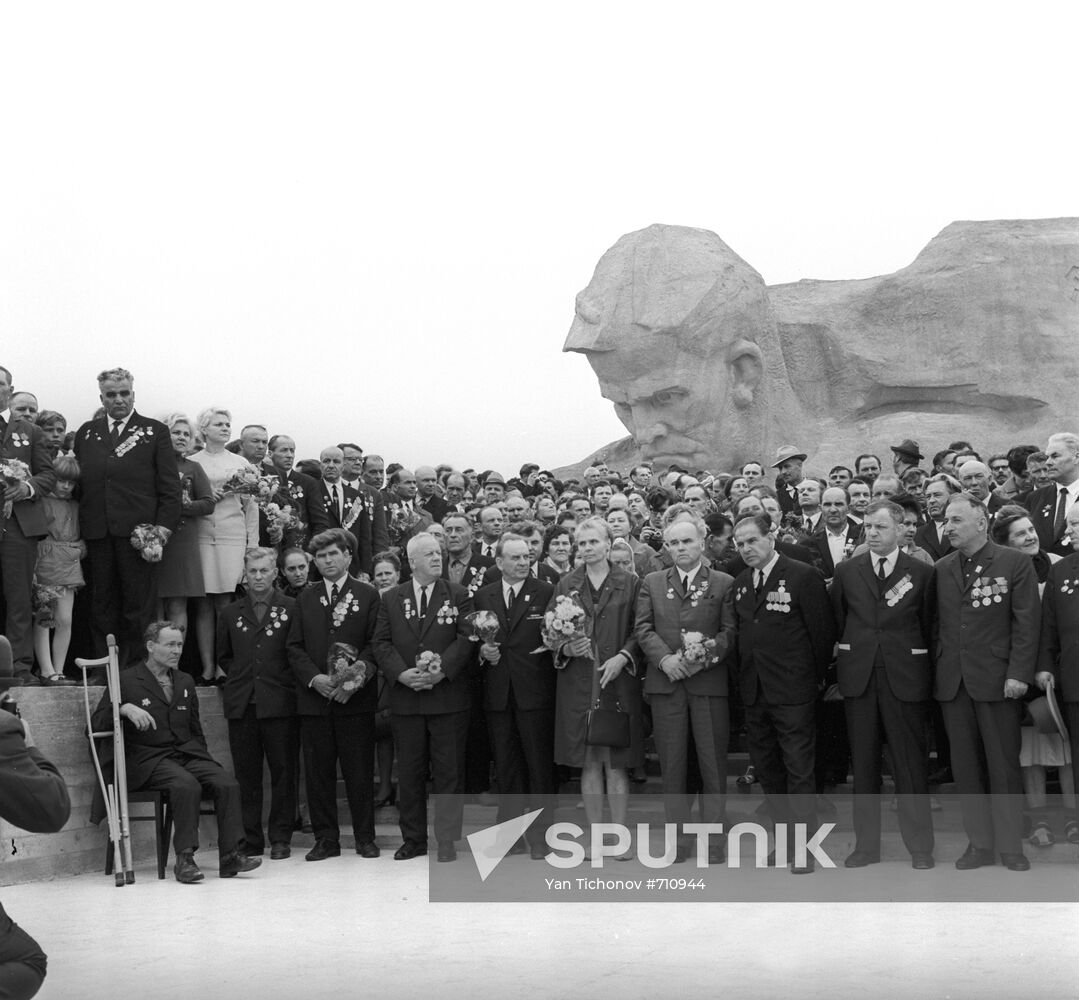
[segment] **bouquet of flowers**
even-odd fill
[[[23,461],[16,459],[6,459],[0,462],[0,478],[6,486],[13,486],[28,481],[31,475],[30,467]]]
[[[425,651],[417,654],[415,663],[416,669],[423,673],[432,673],[440,670],[441,658],[439,654],[429,651]]]
[[[555,607],[545,613],[542,631],[543,646],[532,652],[540,652],[546,649],[553,651],[559,650],[563,644],[590,635],[591,629],[587,613],[579,601],[577,592],[567,595],[560,595],[556,598]]]
[[[408,534],[420,521],[420,515],[399,505],[393,505],[387,527],[391,544],[400,547]]]
[[[272,527],[278,527],[282,532],[302,526],[294,509],[289,505],[280,505],[276,503],[268,503],[265,507],[265,512]]]
[[[261,482],[264,478],[254,466],[248,465],[244,468],[235,470],[229,477],[222,486],[222,491],[227,494],[258,496]]]
[[[359,658],[359,653],[355,646],[347,643],[336,642],[331,645],[327,658],[328,671],[333,681],[335,690],[339,688],[347,692],[354,692],[362,687],[366,679],[366,666]]]
[[[497,616],[491,611],[481,610],[469,614],[465,619],[471,630],[470,641],[488,643],[493,644],[500,626]]]
[[[255,498],[257,504],[260,508],[265,509],[277,492],[280,486],[280,481],[276,475],[259,474],[254,488],[251,495]]]
[[[687,664],[702,667],[712,660],[716,643],[714,639],[706,638],[701,632],[681,630],[681,647],[679,654],[682,660]]]
[[[54,628],[56,624],[55,617],[60,594],[60,587],[42,584],[34,582],[32,596],[32,611],[34,623],[43,628]]]
[[[131,546],[139,552],[145,561],[153,563],[160,562],[162,558],[167,538],[162,529],[158,526],[147,524],[138,524],[134,529],[130,537]]]

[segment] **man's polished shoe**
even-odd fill
[[[454,842],[450,841],[439,841],[437,851],[437,860],[440,862],[454,862],[458,856]]]
[[[270,856],[271,860],[279,860],[288,859],[291,854],[291,848],[289,844],[284,842],[276,842],[271,845],[271,852]]]
[[[545,861],[548,851],[546,844],[538,843],[530,846],[529,851],[531,860],[538,861]]]
[[[870,853],[856,849],[845,860],[843,865],[847,868],[858,868],[865,867],[869,865],[879,863],[880,859],[879,855],[871,855]]]
[[[424,856],[428,853],[427,844],[407,840],[394,852],[394,860],[409,860],[420,856]]]
[[[340,856],[340,847],[339,843],[323,839],[318,839],[311,850],[305,856],[305,861],[320,861],[328,858]]]
[[[995,853],[989,848],[976,848],[973,844],[969,844],[963,855],[954,862],[956,870],[972,870],[984,866],[992,866],[996,864]]]
[[[380,857],[381,852],[380,849],[374,841],[365,841],[356,845],[356,853],[364,858],[371,859]]]
[[[177,857],[174,866],[174,874],[177,881],[183,884],[194,884],[201,880],[205,877],[196,864],[193,857],[193,851],[189,850],[180,853]]]
[[[250,857],[236,850],[220,858],[219,877],[224,878],[233,877],[240,873],[249,872],[259,867],[262,862],[261,857]]]
[[[916,852],[912,854],[911,865],[912,869],[919,870],[929,870],[935,868],[935,862],[932,854],[924,852]]]
[[[1017,853],[1001,853],[1000,858],[1002,863],[1008,870],[1015,871],[1026,871],[1030,869],[1030,860],[1021,852]]]
[[[815,870],[815,859],[811,856],[807,856],[804,865],[798,865],[792,862],[790,869],[791,873],[796,875],[813,873]]]

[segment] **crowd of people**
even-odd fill
[[[223,877],[252,870],[269,845],[271,860],[290,856],[301,773],[315,839],[309,862],[340,855],[336,777],[342,775],[359,856],[376,858],[374,809],[393,803],[400,812],[400,861],[428,853],[428,791],[436,795],[432,823],[439,862],[455,860],[464,796],[498,788],[499,822],[536,807],[543,813],[512,851],[543,859],[560,775],[577,768],[587,820],[626,820],[630,788],[654,743],[669,822],[686,824],[696,797],[703,822],[723,822],[731,742],[744,739],[752,766],[738,781],[760,783],[773,821],[815,829],[823,791],[854,776],[856,848],[844,864],[858,868],[880,860],[882,762],[894,780],[901,833],[915,870],[934,867],[931,789],[953,781],[970,844],[955,866],[1029,868],[1022,842],[1045,845],[1055,838],[1045,792],[1053,772],[1071,809],[1062,833],[1079,844],[1071,771],[1079,723],[1079,439],[1070,432],[985,457],[958,440],[927,459],[912,438],[813,476],[795,445],[735,470],[593,466],[563,479],[528,462],[510,480],[494,470],[402,466],[344,440],[298,462],[293,438],[255,423],[236,428],[226,408],[150,419],[135,411],[133,376],[119,367],[98,376],[101,411],[73,432],[0,368],[5,530],[0,546],[5,630],[23,684],[74,684],[70,653],[101,656],[113,634],[126,672],[122,698],[136,787],[168,787],[176,805],[176,878],[197,882],[197,808],[202,788],[217,798]],[[209,760],[198,718],[198,685],[219,687],[228,724],[233,774]],[[1071,740],[1022,724],[1038,696],[1062,702]],[[722,864],[727,845],[714,836],[699,863]],[[272,776],[268,824],[263,823],[263,762]],[[696,841],[679,835],[675,861],[688,860]],[[814,870],[787,845],[793,873]]]

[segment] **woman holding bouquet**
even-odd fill
[[[559,581],[549,611],[554,609],[560,596],[573,596],[585,610],[591,634],[561,644],[554,660],[559,671],[556,700],[555,757],[557,764],[582,768],[581,787],[587,819],[591,825],[602,821],[604,784],[613,822],[625,824],[628,809],[629,769],[644,765],[641,681],[636,676],[640,650],[633,631],[640,580],[609,563],[608,556],[613,538],[608,524],[599,517],[589,517],[577,527],[578,565]],[[586,742],[587,714],[598,698],[601,708],[619,708],[629,715],[630,746],[626,749],[591,745]]]
[[[214,649],[217,614],[231,601],[244,572],[244,551],[258,545],[259,525],[257,505],[252,498],[225,489],[225,485],[237,472],[248,468],[249,463],[224,448],[231,436],[231,415],[228,410],[212,407],[200,412],[198,419],[198,432],[205,445],[191,460],[201,466],[210,483],[214,505],[212,513],[198,520],[198,547],[206,596],[200,599],[196,615],[196,630],[202,669],[201,683],[212,684],[224,677],[224,673],[217,668]]]
[[[188,617],[188,598],[201,598],[205,596],[195,519],[213,513],[214,503],[210,483],[202,467],[188,457],[194,437],[192,422],[186,415],[177,413],[165,418],[176,458],[181,487],[182,517],[164,552],[158,571],[158,593],[163,602],[162,618],[186,629]]]

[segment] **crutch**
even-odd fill
[[[135,882],[130,835],[125,748],[120,707],[120,690],[118,653],[115,637],[111,633],[107,637],[108,656],[97,659],[76,658],[75,663],[83,671],[83,690],[92,758],[104,798],[109,834],[113,844],[115,885],[119,887]],[[94,732],[92,726],[92,710],[89,698],[87,669],[104,665],[106,669],[106,686],[112,706],[113,722],[112,732]],[[113,765],[114,783],[106,783],[96,747],[96,739],[112,736],[114,756]]]

